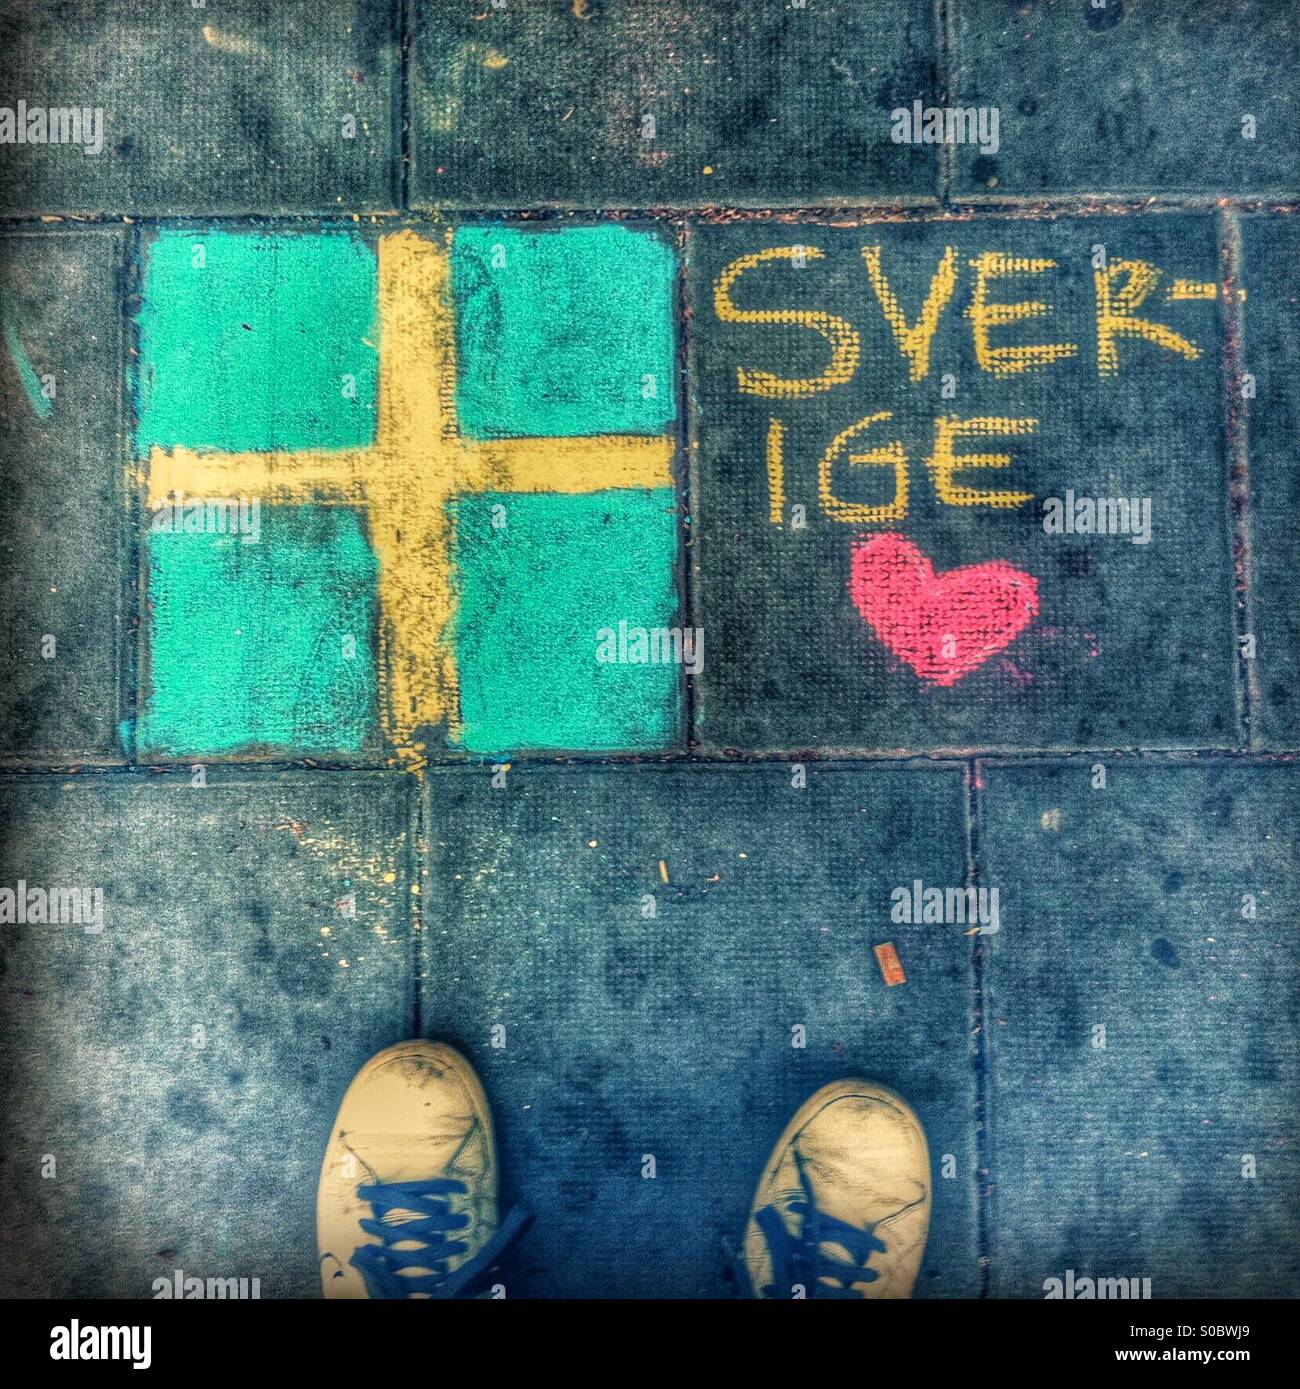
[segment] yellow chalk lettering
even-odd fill
[[[819,497],[824,512],[830,518],[854,524],[879,524],[903,519],[907,515],[909,485],[906,455],[900,442],[895,441],[865,453],[847,453],[850,443],[872,424],[892,418],[892,412],[885,411],[863,418],[837,435],[821,460],[818,477]],[[835,496],[832,490],[832,476],[834,465],[844,455],[851,465],[893,466],[895,479],[895,494],[892,502],[877,506],[846,502]]]
[[[933,473],[936,493],[940,501],[956,506],[985,506],[997,508],[1015,507],[1033,499],[1032,492],[988,491],[954,482],[954,475],[960,470],[972,468],[1003,468],[1012,466],[1011,455],[1003,453],[956,454],[954,444],[962,438],[985,438],[1002,435],[1021,436],[1034,432],[1038,422],[1031,418],[979,417],[963,420],[954,416],[936,418],[934,450],[925,463]]]
[[[1178,353],[1190,360],[1197,360],[1202,353],[1195,344],[1165,325],[1137,317],[1135,312],[1152,293],[1162,273],[1159,268],[1148,262],[1137,260],[1113,260],[1107,269],[1095,272],[1098,368],[1099,376],[1115,375],[1119,368],[1117,340],[1121,335],[1142,338],[1166,350]],[[1127,280],[1117,292],[1113,287],[1118,275],[1127,275]]]
[[[1219,286],[1216,282],[1205,282],[1176,277],[1165,295],[1170,302],[1203,301],[1212,301],[1217,299]]]
[[[977,277],[966,316],[971,320],[976,358],[980,368],[1002,378],[1075,356],[1079,350],[1077,345],[1068,343],[993,346],[989,330],[1049,313],[1052,306],[1041,301],[1025,301],[1014,303],[990,303],[987,297],[989,286],[993,281],[1014,276],[1041,274],[1055,266],[1055,260],[1017,257],[998,252],[985,252],[970,261]]]
[[[928,373],[932,342],[942,314],[953,296],[957,282],[956,249],[950,246],[946,248],[932,281],[917,322],[910,326],[882,269],[880,245],[861,248],[871,283],[900,349],[909,362],[909,378],[914,383],[923,380]]]
[[[782,421],[774,417],[769,422],[766,446],[766,465],[769,493],[769,518],[772,524],[782,526],[785,501],[784,480],[784,438],[785,428]]]
[[[767,371],[737,368],[737,384],[740,392],[769,398],[800,399],[809,397],[851,381],[859,363],[861,346],[858,332],[843,318],[818,310],[745,310],[737,307],[731,299],[732,287],[742,274],[765,261],[791,260],[798,256],[817,259],[825,255],[820,249],[809,246],[771,248],[741,256],[724,268],[714,285],[714,308],[719,321],[734,323],[798,326],[817,332],[825,339],[831,350],[830,362],[820,376],[800,379],[781,378]]]

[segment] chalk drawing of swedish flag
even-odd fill
[[[417,762],[432,739],[479,754],[531,749],[626,750],[671,746],[681,735],[681,669],[598,662],[601,628],[678,626],[672,247],[655,232],[610,225],[548,229],[474,224],[451,233],[398,230],[370,242],[356,232],[161,231],[144,248],[137,377],[137,452],[147,499],[147,605],[137,746],[143,756],[359,754],[383,745]],[[257,533],[220,533],[220,516],[255,501],[260,505]]]

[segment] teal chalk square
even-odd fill
[[[198,232],[164,228],[145,250],[142,302],[137,317],[140,353],[136,381],[139,455],[145,456],[153,445],[229,451],[262,451],[352,447],[368,445],[375,437],[377,366],[377,263],[373,250],[353,233],[270,234],[216,231]]]
[[[503,753],[532,749],[589,751],[659,749],[675,746],[681,737],[683,673],[681,665],[598,662],[599,631],[620,625],[671,628],[677,621],[675,496],[671,488],[609,490],[586,494],[474,494],[448,504],[454,527],[454,580],[458,602],[454,641],[460,688],[461,744],[476,753]]]
[[[665,433],[675,418],[674,249],[656,233],[612,225],[544,230],[477,224],[458,229],[452,241],[452,277],[458,352],[457,402],[461,432],[473,438],[582,436],[614,433],[652,435]]]
[[[375,639],[378,563],[355,511],[338,506],[261,506],[259,535],[253,544],[238,534],[149,533],[148,538],[148,696],[137,735],[141,752],[168,756],[229,754],[252,749],[272,749],[287,753],[356,752],[374,739],[377,701]]]

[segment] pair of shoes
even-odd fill
[[[328,1298],[438,1298],[486,1294],[494,1267],[528,1222],[517,1208],[499,1217],[497,1158],[492,1120],[483,1087],[468,1061],[444,1044],[410,1040],[384,1050],[364,1065],[345,1094],[325,1155],[317,1198],[317,1232],[323,1293]],[[924,1250],[931,1205],[930,1164],[924,1132],[915,1114],[895,1093],[869,1082],[847,1079],[825,1086],[804,1103],[782,1134],[758,1184],[739,1260],[753,1295],[768,1298],[834,1297],[903,1298],[911,1295]]]

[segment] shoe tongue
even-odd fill
[[[403,1225],[415,1220],[423,1219],[427,1213],[419,1212],[402,1208],[387,1211],[381,1221],[384,1225],[395,1226]]]
[[[382,1224],[400,1231],[400,1227],[411,1222],[426,1218],[429,1213],[400,1207],[385,1212],[381,1219]],[[389,1249],[398,1253],[409,1253],[426,1249],[430,1243],[426,1236],[413,1236],[409,1239],[396,1239],[389,1244]],[[411,1265],[399,1271],[400,1276],[417,1277],[436,1272],[432,1268],[420,1265]],[[451,1203],[451,1209],[456,1210],[456,1193],[448,1193],[445,1198]]]

